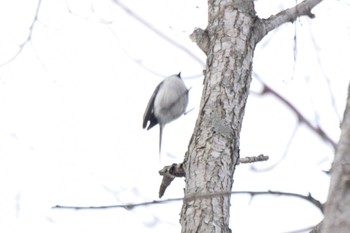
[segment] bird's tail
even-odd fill
[[[162,124],[159,124],[160,131],[159,138],[159,160],[160,162],[161,154],[161,148],[162,140],[163,128]]]

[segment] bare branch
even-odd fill
[[[304,1],[291,8],[285,10],[278,13],[278,14],[271,16],[267,19],[264,19],[256,22],[259,24],[256,28],[260,31],[259,36],[257,41],[259,41],[268,33],[274,29],[285,23],[289,22],[293,22],[299,17],[303,16],[307,16],[314,19],[315,15],[311,13],[311,9],[313,8],[323,0],[304,0]]]
[[[303,123],[310,129],[315,133],[320,136],[323,140],[331,144],[334,149],[336,148],[336,144],[319,125],[315,126],[290,102],[274,90],[264,82],[262,80],[257,74],[254,74],[259,81],[263,84],[263,89],[261,93],[259,94],[263,95],[267,94],[271,94],[273,95],[287,106],[297,117],[299,121],[299,122]]]
[[[185,172],[183,168],[183,164],[175,164],[175,163],[170,166],[166,166],[162,169],[159,172],[160,175],[163,176],[162,182],[160,186],[159,193],[159,198],[161,198],[164,194],[167,188],[176,177],[183,177],[185,176]]]
[[[186,176],[185,171],[183,167],[183,163],[177,164],[175,163],[169,166],[166,166],[158,172],[162,176],[163,176],[162,182],[160,186],[159,193],[159,198],[161,198],[164,194],[167,188],[176,177],[184,177]],[[252,163],[262,161],[266,161],[270,158],[269,157],[262,154],[259,154],[261,155],[250,157],[240,158],[236,165],[238,165],[241,163]]]
[[[29,32],[27,36],[27,37],[24,42],[19,45],[19,48],[17,52],[11,57],[6,61],[4,63],[0,64],[0,67],[4,66],[11,62],[20,54],[27,43],[31,41],[33,30],[34,26],[38,19],[38,16],[41,4],[41,0],[38,0],[38,2],[34,18],[29,28]]]
[[[204,66],[205,65],[203,61],[198,57],[194,54],[188,49],[182,45],[178,43],[169,37],[164,34],[149,23],[145,20],[132,11],[132,10],[123,4],[118,0],[113,0],[113,2],[117,5],[136,20],[153,32],[160,37],[164,39],[164,40],[178,48],[187,54],[192,58],[199,63]]]
[[[286,192],[274,191],[268,190],[270,191],[256,191],[258,192],[250,191],[237,191],[233,193],[236,194],[250,194],[251,196],[260,195],[275,195],[288,196],[300,198],[309,202],[315,206],[323,213],[324,207],[324,205],[318,200],[313,197],[312,196],[310,192],[307,196],[295,193]]]
[[[157,200],[152,201],[139,203],[133,204],[126,204],[116,205],[96,206],[70,206],[58,205],[51,207],[54,209],[66,209],[85,210],[103,209],[118,208],[123,208],[127,210],[130,210],[136,207],[152,205],[168,203],[168,202],[179,201],[183,200],[183,198],[173,198],[175,199],[171,199],[156,201]]]
[[[189,196],[182,198],[175,198],[163,200],[156,200],[152,201],[133,204],[108,205],[104,206],[70,206],[58,205],[51,207],[54,209],[63,209],[86,210],[102,209],[119,208],[123,208],[127,210],[131,210],[136,207],[153,205],[160,204],[165,204],[170,202],[179,201],[191,201],[195,199],[220,197],[228,195],[247,194],[253,197],[259,195],[270,195],[287,196],[299,198],[305,200],[309,202],[315,206],[323,213],[323,206],[321,202],[311,196],[310,192],[307,196],[295,193],[275,191],[268,190],[270,191],[241,191],[227,192],[213,193],[197,194]]]
[[[248,157],[240,158],[237,164],[238,166],[241,163],[251,163],[263,161],[267,161],[269,158],[269,156],[266,156],[262,154],[259,154],[261,155],[250,157]]]

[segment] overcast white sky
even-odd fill
[[[56,204],[81,206],[135,203],[157,199],[160,180],[158,170],[168,164],[182,161],[198,113],[205,57],[188,36],[197,27],[206,28],[206,2],[195,0],[177,0],[122,1],[125,5],[155,28],[192,52],[201,62],[197,61],[144,26],[111,1],[64,1],[42,0],[37,20],[34,25],[30,40],[14,60],[0,67],[0,215],[0,232],[7,232],[121,232],[180,232],[179,215],[182,203],[178,202],[155,206],[141,207],[132,210],[118,209],[86,211],[59,210],[50,208]],[[288,24],[272,32],[257,46],[254,61],[254,72],[297,107],[314,125],[318,123],[336,142],[339,135],[339,122],[343,112],[350,73],[350,28],[349,1],[325,1],[313,10],[317,17],[312,20],[303,17],[295,24]],[[239,166],[235,174],[234,190],[249,190],[260,191],[275,190],[307,194],[311,192],[315,198],[326,201],[329,177],[321,171],[329,169],[333,156],[333,149],[302,124],[298,124],[297,118],[282,103],[271,96],[261,97],[253,94],[249,97],[241,137],[241,157],[262,154],[270,155],[270,160],[266,163]],[[246,194],[232,197],[231,224],[234,232],[263,232],[278,233],[301,229],[318,223],[323,218],[318,210],[308,203],[298,199],[269,196],[249,198]],[[162,160],[158,161],[158,127],[146,132],[141,128],[143,112],[156,85],[165,77],[181,71],[187,87],[191,87],[189,108],[196,108],[191,113],[166,126],[164,131]],[[0,64],[3,64],[15,54],[26,39],[39,1],[0,1]],[[267,17],[295,4],[295,1],[259,0],[255,2],[259,17]],[[184,181],[179,179],[174,181],[165,194],[164,199],[183,196]],[[258,92],[262,86],[254,79],[251,90]],[[265,172],[256,172],[270,167],[284,157],[278,166]],[[297,33],[296,53],[294,53],[294,41],[295,29]]]

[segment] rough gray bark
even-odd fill
[[[341,125],[341,134],[331,171],[331,180],[328,198],[325,208],[325,216],[323,221],[322,232],[326,233],[327,232],[346,233],[350,232],[350,85],[349,85],[347,102],[342,124]]]
[[[196,123],[196,129],[192,137],[187,156],[185,169],[186,175],[186,183],[185,196],[215,193],[230,192],[233,184],[233,172],[239,156],[239,135],[250,83],[253,53],[255,42],[251,37],[252,29],[254,25],[255,14],[252,1],[248,4],[244,12],[238,11],[232,1],[217,1],[209,1],[209,24],[206,30],[210,42],[207,53],[207,68],[205,72],[205,76],[199,116]],[[182,232],[230,232],[228,227],[229,219],[230,195],[223,195],[210,198],[193,199],[184,203],[181,216]]]
[[[203,233],[210,232],[231,232],[229,227],[230,193],[232,187],[234,170],[239,158],[239,137],[251,80],[252,64],[254,49],[259,40],[270,31],[286,22],[292,22],[301,15],[313,16],[309,10],[322,0],[307,0],[295,6],[265,20],[257,18],[252,0],[208,0],[208,27],[204,30],[198,29],[191,35],[191,39],[197,43],[207,56],[204,84],[199,114],[183,165],[186,176],[185,196],[180,219],[183,233],[199,232]],[[223,195],[209,195],[218,193]]]

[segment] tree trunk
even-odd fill
[[[341,134],[331,172],[331,180],[327,203],[325,209],[325,215],[322,228],[322,232],[327,232],[346,233],[350,232],[350,86],[349,84],[347,103],[342,124],[341,125]]]
[[[261,19],[256,16],[252,0],[208,0],[208,25],[206,30],[196,29],[191,37],[207,55],[203,92],[197,122],[183,164],[186,178],[185,197],[181,213],[182,233],[198,232],[203,233],[220,233],[231,232],[229,225],[230,195],[235,167],[239,158],[239,140],[243,117],[251,80],[253,54],[256,44],[269,32],[284,23],[293,21],[298,17],[304,15],[312,17],[311,9],[322,0],[305,0],[294,7],[283,11],[266,19]]]
[[[185,159],[186,182],[185,197],[201,196],[201,198],[195,198],[183,203],[181,217],[182,231],[187,233],[194,232],[230,232],[229,223],[230,195],[222,195],[210,196],[216,194],[229,193],[232,187],[234,170],[239,156],[239,137],[251,78],[252,62],[255,43],[251,37],[252,28],[255,18],[255,14],[252,2],[246,1],[236,5],[230,0],[214,0],[209,2],[209,23],[205,32],[202,31],[203,41],[209,42],[204,49],[207,54],[207,64],[199,115],[196,124]]]

